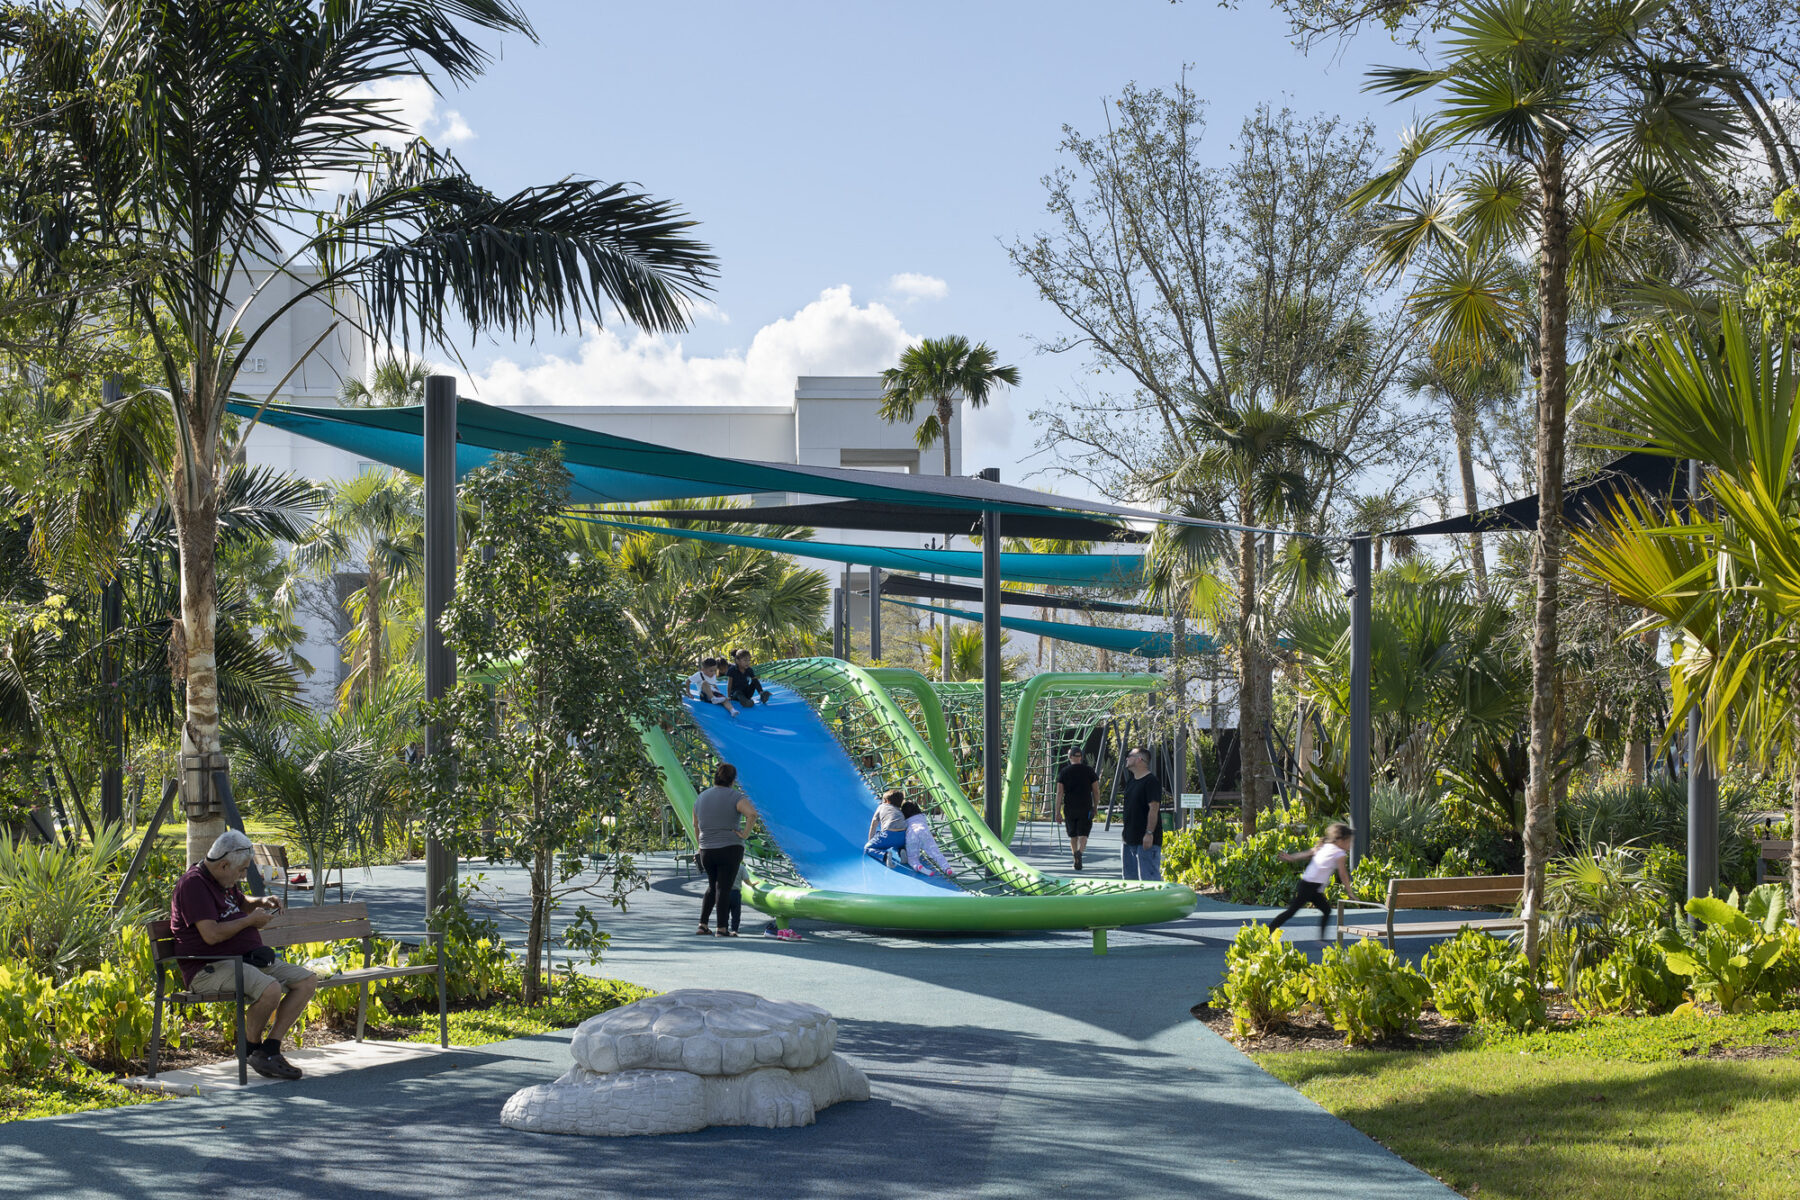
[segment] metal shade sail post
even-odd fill
[[[1719,865],[1718,827],[1719,823],[1718,782],[1705,741],[1702,714],[1697,704],[1688,713],[1686,727],[1686,745],[1688,760],[1688,804],[1687,825],[1688,899],[1710,895],[1717,889]],[[1689,460],[1687,467],[1687,486],[1690,508],[1697,508],[1703,488],[1703,468],[1699,460]]]
[[[983,726],[984,818],[990,829],[998,834],[1003,828],[1003,798],[1005,793],[1001,687],[1003,629],[1001,623],[1001,518],[997,510],[985,509],[982,515],[983,657]],[[987,468],[980,473],[980,478],[999,482],[998,468]]]
[[[869,655],[871,662],[878,663],[882,660],[882,637],[881,616],[882,572],[880,567],[870,566],[869,571],[869,601],[870,643]]]
[[[433,703],[447,695],[455,683],[455,661],[441,628],[444,615],[454,591],[457,562],[457,390],[454,376],[429,376],[425,384],[423,429],[424,435],[424,664],[426,700]],[[456,858],[432,832],[428,832],[426,855],[426,891],[429,910],[435,912],[448,902],[457,872]],[[425,729],[425,752],[428,757],[448,752],[446,728],[432,722]]]
[[[1352,534],[1350,545],[1352,563],[1350,717],[1347,775],[1350,820],[1354,830],[1351,859],[1353,867],[1368,853],[1370,836],[1371,652],[1372,588],[1372,540],[1368,531]]]

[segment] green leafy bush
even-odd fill
[[[1543,911],[1546,918],[1547,961],[1565,990],[1572,997],[1578,990],[1580,972],[1608,957],[1624,939],[1653,932],[1666,923],[1669,897],[1665,887],[1647,869],[1642,852],[1635,846],[1597,844],[1556,859],[1547,865]]]
[[[1234,1033],[1260,1035],[1283,1023],[1306,1001],[1310,964],[1305,954],[1283,941],[1281,932],[1260,924],[1242,925],[1227,952],[1225,978],[1213,993],[1212,1002],[1231,1011]]]
[[[35,1074],[48,1066],[55,1054],[54,1031],[55,991],[51,981],[24,963],[0,964],[0,1074],[20,1078]]]
[[[1593,965],[1581,968],[1569,1000],[1584,1014],[1662,1013],[1680,1004],[1685,991],[1686,980],[1668,969],[1662,952],[1653,936],[1641,933],[1621,939],[1608,954]]]
[[[122,831],[117,825],[99,828],[95,840],[74,848],[0,838],[0,957],[15,958],[56,983],[99,965],[111,951],[121,930],[145,920],[149,913],[130,904],[117,911],[112,904],[118,884],[117,868],[125,852]]]
[[[1310,998],[1352,1045],[1365,1045],[1412,1029],[1432,988],[1426,978],[1374,939],[1363,939],[1348,947],[1328,946],[1311,977]]]
[[[1279,853],[1308,850],[1316,843],[1316,838],[1272,827],[1242,842],[1228,843],[1217,858],[1205,857],[1200,860],[1193,878],[1194,885],[1221,892],[1226,902],[1250,905],[1285,905],[1293,893],[1300,868],[1281,859]]]
[[[1454,938],[1431,949],[1421,963],[1422,973],[1432,986],[1432,1002],[1439,1012],[1457,1021],[1504,1024],[1518,1031],[1538,1027],[1545,1023],[1545,1004],[1527,960],[1508,943],[1476,930],[1464,930]]]
[[[1726,1012],[1773,1009],[1779,1001],[1774,988],[1781,976],[1768,970],[1785,952],[1789,943],[1783,934],[1786,911],[1785,890],[1778,884],[1764,884],[1741,899],[1735,890],[1728,898],[1697,897],[1686,902],[1686,911],[1704,924],[1695,931],[1681,922],[1665,930],[1659,940],[1667,967],[1673,973],[1691,979],[1696,997],[1714,1000]]]
[[[60,1043],[93,1065],[120,1067],[139,1056],[148,1044],[152,1032],[153,1007],[132,966],[105,961],[99,967],[62,983],[55,992],[55,1026]]]

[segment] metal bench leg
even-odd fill
[[[149,1048],[148,1065],[148,1077],[153,1080],[158,1076],[159,1052],[162,1033],[162,1024],[164,997],[164,973],[162,965],[158,964],[155,969],[156,981],[152,1036]]]
[[[245,1002],[243,976],[243,962],[240,958],[234,961],[236,1023],[236,1043],[240,1081],[240,1086],[247,1086],[247,1058],[248,1054],[247,1033],[245,1025]]]
[[[367,981],[359,984],[359,997],[357,1010],[356,1041],[360,1043],[364,1040],[365,1024],[367,1003],[369,994]]]
[[[437,966],[437,982],[439,1006],[440,1040],[440,1048],[448,1049],[447,1016],[447,950],[444,932],[440,931],[435,935],[438,943]]]

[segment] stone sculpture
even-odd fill
[[[507,1127],[536,1132],[605,1136],[691,1132],[713,1125],[745,1125],[775,1128],[812,1124],[818,1111],[840,1101],[869,1099],[867,1076],[834,1052],[837,1024],[824,1009],[802,1003],[771,1001],[742,991],[683,989],[639,1001],[583,1022],[570,1045],[575,1065],[554,1082],[521,1089],[506,1102],[500,1119]]]

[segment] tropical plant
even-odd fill
[[[997,364],[997,354],[985,343],[972,344],[963,334],[924,339],[903,351],[897,365],[882,371],[884,390],[878,413],[888,424],[913,422],[922,408],[925,412],[915,431],[915,440],[922,451],[936,442],[941,444],[944,476],[953,475],[949,432],[958,400],[974,410],[985,406],[998,387],[1018,387],[1021,374],[1016,366]]]
[[[110,411],[108,420],[144,403],[165,404],[173,427],[171,455],[149,464],[179,531],[186,755],[218,752],[221,716],[216,662],[218,505],[224,473],[253,422],[231,435],[228,405],[240,369],[296,302],[354,292],[372,336],[439,343],[459,329],[518,331],[599,322],[615,313],[654,332],[684,328],[688,300],[708,286],[714,263],[672,204],[575,177],[501,198],[478,185],[449,153],[406,133],[396,103],[370,99],[413,79],[426,86],[472,82],[490,59],[469,31],[536,35],[512,0],[367,0],[355,4],[270,0],[109,0],[105,3],[10,3],[0,8],[1,98],[13,133],[0,148],[0,175],[12,197],[32,197],[36,219],[8,224],[9,289],[62,304],[71,325],[108,321],[155,341],[160,380]],[[120,263],[125,279],[115,291],[96,297],[68,267],[72,257]],[[222,829],[219,819],[190,821],[189,858]],[[322,180],[350,178],[357,185],[330,208],[318,191]],[[298,355],[302,361],[335,330],[335,323]],[[204,770],[181,775],[203,788]]]
[[[1212,993],[1212,1002],[1230,1011],[1235,1034],[1260,1036],[1286,1022],[1306,1001],[1310,964],[1306,954],[1283,941],[1281,932],[1254,923],[1241,926],[1227,950],[1225,977]]]
[[[153,1011],[143,982],[130,967],[104,960],[98,967],[68,979],[55,990],[55,1020],[58,1039],[65,1048],[78,1048],[83,1059],[94,1065],[121,1067],[142,1053],[151,1038]]]
[[[1605,957],[1593,965],[1580,969],[1574,990],[1568,993],[1571,1003],[1582,1013],[1656,1013],[1669,1010],[1682,1002],[1687,980],[1668,969],[1664,954],[1655,937],[1646,933],[1636,933],[1619,940]]]
[[[1672,898],[1661,883],[1645,869],[1640,852],[1633,846],[1600,844],[1552,861],[1547,868],[1543,911],[1548,962],[1559,969],[1564,989],[1572,998],[1578,993],[1581,972],[1601,962],[1628,940],[1653,932],[1666,921]]]
[[[628,858],[614,855],[598,878],[591,876],[577,836],[589,825],[596,798],[634,796],[653,779],[637,734],[639,724],[664,718],[669,697],[666,677],[640,651],[625,612],[629,601],[623,579],[605,556],[583,555],[563,515],[570,479],[553,449],[522,456],[502,456],[464,480],[465,494],[484,514],[459,569],[456,592],[445,616],[445,632],[459,663],[459,682],[446,698],[431,707],[431,717],[450,731],[450,754],[433,757],[438,784],[429,801],[429,821],[438,838],[452,849],[522,866],[531,882],[523,999],[534,1004],[540,995],[542,946],[554,909],[569,896],[600,896],[619,906],[636,878]],[[563,941],[599,953],[606,937],[584,903],[563,930]],[[491,845],[482,845],[483,825],[495,831]]]
[[[1432,1003],[1438,1011],[1456,1021],[1500,1023],[1521,1031],[1542,1026],[1546,1018],[1545,1003],[1530,964],[1509,943],[1476,930],[1465,929],[1454,938],[1432,948],[1421,961],[1421,972],[1432,986]]]
[[[1328,945],[1311,977],[1310,998],[1352,1045],[1365,1045],[1411,1031],[1432,988],[1424,976],[1374,939],[1362,939],[1346,947]]]
[[[1543,873],[1554,841],[1553,778],[1559,748],[1556,730],[1561,562],[1572,288],[1596,292],[1616,283],[1613,260],[1638,227],[1667,238],[1697,241],[1705,236],[1705,202],[1689,180],[1741,147],[1734,114],[1718,88],[1729,73],[1704,61],[1678,62],[1650,56],[1640,35],[1660,18],[1666,0],[1466,0],[1451,15],[1438,67],[1379,68],[1371,73],[1369,88],[1407,99],[1436,94],[1440,103],[1407,134],[1396,162],[1357,193],[1357,203],[1386,205],[1382,265],[1395,272],[1427,255],[1456,249],[1476,263],[1516,247],[1529,247],[1536,261],[1535,367],[1538,383],[1535,471],[1539,500],[1534,545],[1536,588],[1531,629],[1532,689],[1525,821],[1526,952],[1535,963]],[[1477,362],[1522,325],[1516,293],[1481,287],[1433,287],[1427,277],[1410,298],[1437,342]],[[1439,150],[1499,152],[1473,158],[1449,195],[1407,187],[1420,160]]]
[[[982,679],[985,671],[984,635],[980,625],[970,622],[957,622],[953,624],[946,618],[947,631],[942,641],[948,643],[950,651],[949,665],[945,666],[944,647],[938,639],[922,634],[920,644],[925,654],[930,674],[940,680],[956,682]],[[1014,678],[1022,664],[1022,656],[1003,654],[1002,679]]]
[[[45,1070],[55,1055],[54,1030],[55,988],[49,979],[35,971],[28,964],[0,962],[0,1078],[23,1079]]]
[[[426,379],[438,371],[427,361],[402,354],[386,356],[377,362],[367,381],[354,376],[344,381],[339,391],[339,402],[345,406],[360,407],[391,407],[423,404]]]
[[[79,846],[61,846],[0,838],[0,955],[57,983],[100,965],[111,952],[120,931],[148,918],[148,912],[129,903],[115,910],[113,903],[118,885],[117,870],[125,854],[124,830],[118,826],[99,826],[92,840]]]
[[[1786,897],[1781,886],[1767,883],[1741,898],[1735,890],[1725,899],[1708,895],[1688,900],[1685,911],[1701,923],[1694,930],[1679,922],[1666,929],[1659,939],[1668,971],[1691,979],[1696,997],[1713,999],[1725,1013],[1774,1008],[1779,997],[1771,986],[1778,977],[1769,971],[1789,946],[1783,934],[1787,913]]]

